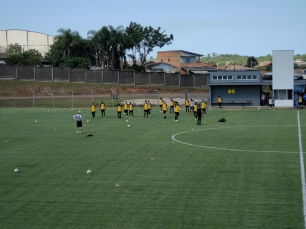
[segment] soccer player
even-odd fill
[[[166,119],[166,117],[167,105],[165,101],[163,101],[162,107],[163,111],[164,119]]]
[[[196,110],[197,114],[197,125],[201,125],[202,111],[201,107],[199,106],[201,105],[197,106],[197,112]]]
[[[117,110],[117,114],[119,119],[121,119],[122,105],[118,103]]]
[[[134,106],[130,101],[129,108],[129,116],[133,117],[133,112]]]
[[[175,121],[178,121],[178,119],[180,107],[178,102],[176,102],[175,105]]]
[[[303,98],[302,95],[299,95],[298,102],[298,106],[299,104],[298,108],[303,108],[302,105]]]
[[[148,111],[149,117],[151,115],[151,111],[152,105],[148,99]]]
[[[95,118],[96,104],[95,106],[94,102],[92,102],[91,109],[92,114],[92,118],[95,119]]]
[[[189,112],[189,100],[186,99],[185,102],[186,112]]]
[[[219,94],[218,99],[218,104],[221,109],[222,99],[222,98]]]
[[[206,104],[203,98],[201,105],[202,109],[202,113],[204,117],[204,113],[206,116]]]
[[[124,113],[125,117],[128,117],[128,107],[127,100],[124,105]]]
[[[149,106],[148,105],[147,100],[145,100],[144,109],[144,119],[146,115],[147,117],[148,119],[148,110]]]
[[[174,112],[174,102],[171,97],[170,104],[170,113]]]
[[[100,105],[101,113],[102,117],[105,117],[105,111],[106,109],[105,104],[102,100]]]
[[[195,103],[193,99],[191,97],[190,102],[190,114],[193,110],[194,112],[194,105]]]
[[[81,111],[78,111],[78,114],[74,115],[73,117],[77,122],[77,134],[81,134],[82,128],[82,120]]]
[[[195,102],[193,110],[194,112],[195,121],[197,118],[197,106],[198,108],[197,102]],[[200,107],[200,106],[199,105],[199,107]]]
[[[160,112],[162,112],[163,103],[163,99],[161,97],[159,102],[160,106]]]

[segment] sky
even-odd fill
[[[50,1],[34,0],[11,0],[1,2],[0,30],[16,29],[33,31],[55,36],[59,28],[69,29],[79,32],[82,37],[86,39],[88,30],[98,30],[103,26],[111,25],[115,27],[120,26],[127,27],[132,21],[145,26],[160,27],[168,35],[173,34],[174,38],[172,44],[159,48],[155,48],[148,57],[156,58],[156,51],[183,50],[204,55],[210,54],[214,52],[218,54],[234,54],[257,57],[272,54],[272,50],[294,50],[294,54],[306,54],[306,19],[305,15],[306,5],[306,0],[258,0],[254,1],[248,0],[194,0],[185,1],[175,0],[157,0],[153,1],[141,0],[119,0],[115,1],[97,0],[54,0]]]

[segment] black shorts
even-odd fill
[[[166,112],[166,110],[163,110],[164,115]]]
[[[173,106],[169,106],[173,109],[175,107]]]
[[[163,105],[160,105],[160,109],[162,106]]]
[[[77,127],[82,127],[82,121],[77,121]]]
[[[175,112],[175,115],[178,116],[179,116],[179,112]]]

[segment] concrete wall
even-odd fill
[[[0,30],[0,47],[4,47],[5,50],[10,44],[14,44],[17,43],[22,46],[23,50],[26,51],[31,49],[35,49],[37,50],[44,56],[46,52],[50,50],[51,45],[53,45],[54,41],[54,37],[50,36],[46,34],[29,31],[23,30]]]

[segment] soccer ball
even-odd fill
[[[87,170],[87,174],[91,174],[92,173],[91,170]]]
[[[86,121],[89,122],[89,120]]]
[[[130,125],[126,126],[129,127],[130,127]]]
[[[125,121],[128,122],[128,120]]]
[[[35,120],[36,123],[39,121]]]
[[[19,169],[17,167],[15,170],[14,168],[14,173],[18,173],[19,171]]]

